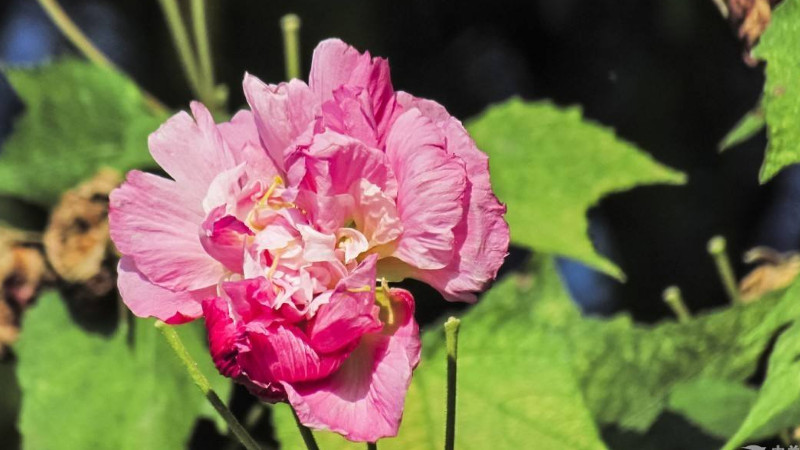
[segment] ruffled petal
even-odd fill
[[[489,165],[488,156],[479,150],[460,122],[448,114],[444,107],[433,101],[415,98],[409,94],[400,92],[398,98],[405,108],[417,108],[443,132],[447,140],[447,151],[458,156],[465,162],[469,186],[465,202],[469,205],[466,217],[454,230],[456,254],[450,264],[439,270],[416,270],[412,276],[426,282],[441,292],[450,301],[476,301],[475,293],[485,290],[490,282],[495,278],[500,267],[506,256],[509,244],[509,228],[503,217],[506,211],[505,206],[500,203],[492,191],[489,176]]]
[[[202,225],[200,237],[201,243],[207,253],[234,273],[242,273],[245,253],[246,237],[254,235],[249,227],[234,216],[226,214],[226,206],[222,205],[212,211]]]
[[[218,128],[238,162],[246,162],[246,169],[251,179],[272,180],[278,172],[269,156],[261,144],[253,113],[248,110],[239,110],[230,121],[218,124]]]
[[[307,133],[309,141],[313,130],[315,116],[319,116],[319,106],[312,92],[304,82],[295,79],[278,85],[267,85],[253,75],[246,74],[243,83],[245,96],[253,112],[260,138],[268,154],[277,168],[283,171],[286,167],[285,160],[287,155],[294,151],[292,144]]]
[[[179,291],[197,290],[216,284],[224,273],[224,267],[205,252],[197,233],[204,219],[199,205],[172,181],[150,174],[138,171],[131,171],[123,185],[111,193],[109,214],[111,238],[120,252],[134,260],[138,269],[152,282],[170,290]]]
[[[251,351],[239,355],[239,362],[249,378],[260,384],[266,384],[285,381],[290,382],[305,380],[314,380],[326,377],[339,368],[349,352],[341,352],[333,354],[320,354],[311,347],[304,333],[296,326],[277,323],[267,327],[258,322],[252,322],[246,325],[246,333]]]
[[[248,351],[244,332],[244,328],[241,324],[237,324],[229,314],[227,301],[219,297],[213,297],[202,302],[202,309],[208,334],[209,348],[214,363],[221,375],[233,378],[239,377],[242,373],[242,369],[238,363],[238,356],[241,351]]]
[[[401,421],[405,398],[410,383],[413,370],[419,362],[420,354],[419,329],[413,318],[413,299],[407,291],[392,289],[395,322],[394,326],[384,328],[382,332],[365,335],[359,346],[336,372],[324,379],[309,383],[282,382],[291,405],[304,425],[317,429],[327,429],[341,434],[352,441],[374,442],[379,439],[396,435]]]
[[[139,271],[131,258],[123,256],[118,265],[118,287],[123,301],[134,314],[139,317],[154,317],[170,324],[178,324],[188,322],[202,316],[201,302],[203,299],[214,295],[214,289],[210,288],[194,291],[171,291],[152,283]]]
[[[309,76],[309,85],[321,104],[334,100],[334,93],[343,86],[350,88],[350,92],[356,93],[362,89],[370,101],[359,104],[368,110],[366,115],[372,117],[378,143],[382,144],[388,128],[401,109],[397,103],[391,81],[388,61],[383,58],[372,58],[368,52],[362,53],[338,39],[329,39],[320,42],[314,51],[311,69]]]
[[[403,225],[403,232],[397,244],[394,256],[414,267],[422,269],[440,269],[449,264],[453,256],[455,240],[454,229],[463,219],[465,212],[464,198],[467,185],[464,163],[456,156],[446,151],[443,137],[438,128],[417,109],[410,109],[401,115],[394,124],[387,139],[386,154],[397,179],[398,186],[397,209]]]
[[[320,307],[308,328],[307,332],[311,345],[320,352],[326,353],[335,352],[351,345],[366,333],[373,332],[381,328],[377,307],[374,303],[377,255],[370,255],[347,277],[339,282],[329,301]]]
[[[201,103],[192,102],[190,106],[195,119],[185,112],[176,113],[156,131],[150,135],[148,142],[151,154],[158,164],[189,194],[203,196],[212,180],[221,172],[236,166],[239,162],[222,137],[210,113]]]

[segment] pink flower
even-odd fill
[[[413,318],[414,300],[407,291],[375,285],[377,279],[417,278],[434,286],[447,300],[470,301],[493,279],[507,252],[509,235],[503,208],[490,189],[487,157],[477,149],[462,125],[439,104],[392,89],[387,61],[362,54],[338,40],[326,40],[316,48],[308,86],[300,80],[270,86],[247,74],[243,86],[251,111],[239,111],[230,122],[216,124],[201,103],[191,104],[194,119],[184,112],[176,114],[149,138],[151,155],[174,180],[132,170],[125,184],[111,194],[110,222],[112,239],[121,253],[118,284],[123,299],[134,313],[176,324],[205,316],[211,352],[220,372],[237,380],[268,401],[289,400],[305,425],[337,431],[352,440],[371,441],[396,434],[412,372],[419,360],[419,331]]]

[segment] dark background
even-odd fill
[[[716,143],[757,102],[763,81],[763,67],[748,67],[742,60],[742,45],[710,0],[626,0],[446,1],[414,0],[398,2],[368,0],[327,2],[304,1],[208,0],[216,78],[229,86],[231,107],[244,104],[239,82],[246,70],[269,82],[282,81],[284,72],[279,17],[293,11],[302,17],[303,72],[307,70],[315,43],[327,37],[339,37],[359,48],[390,59],[395,87],[442,102],[454,116],[467,120],[491,103],[516,95],[529,99],[551,99],[561,105],[581,105],[588,117],[612,128],[662,162],[688,173],[690,183],[682,187],[648,187],[610,196],[590,212],[594,243],[628,274],[628,283],[617,283],[578,264],[563,261],[562,268],[576,298],[589,312],[607,313],[628,309],[638,320],[653,321],[668,313],[660,300],[663,287],[679,284],[691,309],[697,310],[726,302],[713,265],[704,248],[708,238],[717,233],[726,236],[739,276],[747,269],[738,262],[740,253],[757,244],[784,250],[798,247],[800,204],[790,200],[800,188],[798,170],[788,170],[767,186],[758,186],[757,173],[765,144],[764,134],[720,156]],[[185,108],[191,98],[156,0],[63,0],[64,8],[99,46],[145,88],[172,107]],[[74,52],[32,0],[0,1],[0,61],[8,64],[33,63]],[[7,133],[20,106],[4,82],[0,91],[0,130]]]
[[[716,144],[744,113],[757,103],[763,83],[763,66],[750,67],[743,63],[741,46],[732,27],[721,17],[711,0],[607,0],[379,1],[371,0],[324,2],[314,1],[208,0],[216,78],[230,87],[230,106],[244,105],[240,83],[245,70],[269,82],[282,81],[284,72],[279,18],[290,11],[302,16],[303,73],[307,73],[314,44],[327,37],[339,37],[359,48],[390,59],[395,88],[442,102],[453,115],[465,120],[492,104],[516,94],[527,99],[551,99],[560,105],[582,105],[586,116],[613,129],[663,163],[686,172],[690,182],[682,187],[646,187],[608,197],[590,211],[592,238],[599,249],[620,265],[629,278],[624,285],[567,260],[560,264],[574,297],[591,313],[631,312],[638,321],[655,321],[669,314],[660,297],[665,286],[679,284],[689,308],[696,311],[727,302],[713,264],[706,251],[706,241],[714,234],[725,235],[739,277],[748,269],[739,262],[741,253],[758,244],[783,250],[796,249],[800,238],[800,170],[787,169],[766,186],[758,185],[757,176],[766,142],[763,132],[747,143],[719,155]],[[99,47],[149,91],[173,108],[186,108],[191,98],[156,0],[62,0],[62,5]],[[33,0],[0,1],[0,61],[7,64],[36,63],[73,51]],[[0,81],[0,133],[7,134],[21,107],[4,81]],[[431,320],[441,309],[422,309],[421,321]],[[526,253],[515,249],[509,263],[518,264]],[[437,295],[415,284],[421,297]]]

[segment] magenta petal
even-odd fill
[[[369,256],[348,276],[339,282],[329,302],[319,308],[307,331],[311,345],[318,351],[326,353],[336,352],[350,345],[366,333],[377,331],[382,327],[378,319],[377,308],[374,304],[377,254]]]
[[[266,327],[262,324],[257,322],[252,322],[246,325],[246,331],[251,350],[239,356],[239,362],[249,378],[258,383],[264,385],[281,381],[287,381],[316,380],[327,376],[338,368],[347,356],[345,352],[334,354],[321,354],[317,352],[310,346],[304,333],[296,326],[277,323]]]
[[[328,378],[309,383],[282,382],[290,402],[304,425],[317,429],[328,429],[341,434],[352,441],[374,442],[382,438],[395,436],[400,426],[405,398],[410,383],[413,370],[419,362],[420,352],[419,329],[413,318],[413,299],[407,291],[393,289],[392,294],[395,299],[395,311],[396,325],[379,333],[365,335],[360,345],[337,371]]]
[[[158,164],[188,192],[202,197],[211,182],[219,172],[235,167],[239,163],[224,141],[211,115],[203,105],[192,101],[191,108],[196,120],[185,112],[176,113],[156,131],[150,135],[148,142],[151,154]]]
[[[403,226],[403,233],[400,238],[394,256],[412,266],[422,269],[441,269],[451,261],[454,250],[455,237],[453,230],[463,219],[465,211],[464,199],[467,183],[464,163],[456,156],[446,152],[444,139],[438,128],[417,109],[410,109],[403,113],[393,125],[387,140],[386,154],[398,181],[397,209]]]
[[[203,302],[202,307],[209,340],[209,348],[214,364],[222,375],[233,378],[239,377],[242,372],[237,359],[240,352],[245,348],[246,344],[243,326],[236,324],[229,314],[227,304],[223,298],[213,297]]]
[[[249,227],[235,217],[226,213],[226,206],[222,205],[211,211],[202,225],[200,240],[205,250],[214,258],[234,273],[242,273],[246,240],[247,235],[252,237],[253,233]]]
[[[196,232],[203,220],[202,211],[199,204],[194,204],[195,199],[187,196],[174,181],[138,171],[131,171],[123,185],[111,193],[109,215],[111,237],[119,252],[134,259],[138,269],[152,282],[171,290],[184,291],[201,289],[216,284],[224,273],[223,266],[208,255],[201,244]]]
[[[254,115],[256,126],[263,144],[276,167],[282,170],[286,169],[285,157],[292,152],[291,144],[312,128],[315,118],[318,114],[319,106],[310,89],[304,82],[295,79],[287,83],[282,83],[278,85],[268,85],[250,74],[246,74],[243,83],[245,95]]]
[[[204,298],[214,295],[214,287],[188,292],[174,292],[154,284],[147,279],[137,268],[132,258],[123,256],[118,265],[118,285],[121,296],[124,302],[137,317],[155,317],[169,324],[178,324],[193,320],[202,315],[201,302]]]

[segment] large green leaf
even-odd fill
[[[36,68],[7,68],[3,72],[25,105],[25,111],[16,123],[13,133],[7,140],[0,154],[0,194],[16,196],[46,206],[54,204],[62,192],[94,174],[100,167],[107,166],[124,171],[139,167],[148,167],[154,165],[147,149],[147,135],[156,129],[165,117],[151,112],[146,105],[142,94],[135,84],[119,73],[77,60],[68,59]]]
[[[730,450],[738,448],[748,440],[762,436],[776,434],[780,431],[797,426],[800,419],[800,326],[796,323],[780,336],[770,357],[768,365],[766,378],[760,390],[755,404],[736,433],[725,446],[723,450]]]
[[[26,313],[22,334],[16,348],[18,355],[18,377],[22,392],[22,406],[19,426],[23,436],[23,446],[27,449],[69,450],[98,449],[173,449],[184,448],[198,416],[210,410],[203,395],[194,385],[174,353],[154,327],[152,320],[135,320],[131,343],[125,325],[109,337],[87,332],[74,322],[58,293],[51,290],[40,297],[37,305]],[[197,323],[179,327],[178,330],[188,349],[223,398],[230,396],[230,383],[216,373],[204,343],[203,326]]]
[[[545,252],[573,258],[619,278],[623,276],[619,268],[609,260],[595,252],[588,238],[586,211],[604,195],[641,185],[659,183],[683,183],[685,176],[659,164],[631,144],[617,138],[612,131],[584,120],[578,108],[561,109],[547,102],[527,103],[519,99],[514,99],[492,107],[466,125],[479,147],[489,154],[493,186],[499,198],[508,205],[507,219],[510,225],[512,241]]]
[[[766,60],[766,80],[762,102],[767,124],[769,142],[760,176],[761,182],[766,182],[786,166],[800,161],[800,105],[800,54],[797,50],[797,44],[800,40],[800,0],[785,0],[774,10],[769,27],[761,37],[758,46],[753,50],[754,57]]]
[[[758,395],[755,389],[738,382],[715,379],[699,379],[674,386],[669,398],[669,409],[684,416],[688,420],[705,431],[710,435],[726,439],[734,435],[754,404]]]
[[[646,430],[665,408],[671,391],[677,385],[701,378],[739,382],[748,378],[756,369],[760,357],[768,347],[771,340],[780,328],[800,317],[800,304],[795,300],[800,292],[800,286],[794,286],[784,297],[773,296],[745,306],[738,306],[699,315],[687,323],[669,321],[653,326],[635,324],[626,316],[619,316],[611,320],[587,319],[563,329],[574,348],[576,365],[587,402],[599,422],[606,424],[617,424],[624,428],[640,431]]]
[[[560,298],[556,309],[563,307],[560,316],[571,314],[569,302],[561,288],[559,279],[549,265],[537,278],[509,278],[490,291],[483,300],[463,316],[459,340],[459,360],[456,447],[460,449],[510,449],[535,448],[539,450],[584,449],[605,449],[582,397],[571,366],[567,341],[543,328],[534,328],[535,318],[529,312],[530,306],[524,300],[536,298]],[[407,400],[403,421],[398,438],[380,440],[379,449],[394,449],[437,450],[443,448],[444,432],[445,374],[446,364],[443,333],[437,328],[425,332],[423,338],[423,359],[414,376]],[[277,405],[274,410],[274,420],[278,437],[285,449],[303,448],[288,405]],[[364,449],[363,444],[352,444],[334,434],[318,432],[317,437],[323,450]]]

